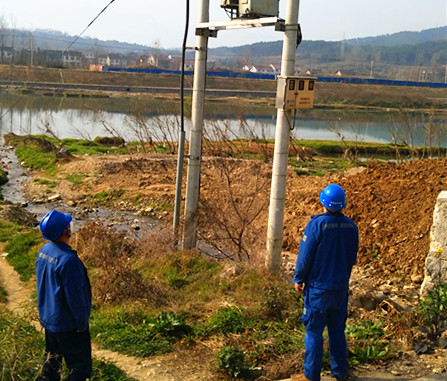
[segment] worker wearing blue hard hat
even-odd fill
[[[292,381],[319,381],[321,369],[323,352],[323,331],[326,325],[328,329],[331,370],[331,375],[338,381],[347,379],[348,364],[345,331],[348,301],[348,287],[352,268],[356,261],[358,248],[358,229],[355,223],[341,212],[347,206],[344,188],[336,184],[330,184],[320,192],[319,199],[325,211],[321,214],[312,216],[305,229],[299,248],[294,275],[295,290],[304,296],[304,309],[302,317],[302,321],[306,328],[305,342],[304,371],[302,375],[292,375]]]
[[[36,380],[44,381],[60,380],[60,374],[62,367],[63,358],[69,371],[68,380],[82,381],[91,377],[92,366],[91,349],[91,342],[89,330],[89,321],[92,297],[90,283],[86,269],[76,252],[68,245],[71,235],[71,227],[72,215],[55,210],[51,210],[43,217],[40,223],[41,232],[44,238],[50,241],[43,246],[38,253],[36,263],[36,276],[38,311],[41,324],[45,329],[45,360],[41,374]]]

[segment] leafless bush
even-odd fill
[[[339,137],[339,139],[342,144],[344,152],[343,153],[343,159],[347,160],[350,162],[354,161],[357,158],[358,154],[358,147],[354,146],[355,152],[353,153],[351,148],[347,143],[343,134],[339,128],[336,124],[336,123],[331,122],[329,127],[328,129]]]
[[[213,194],[213,198],[207,198],[205,191],[201,196],[199,213],[202,214],[199,218],[198,236],[210,245],[221,255],[227,258],[240,261],[250,259],[253,253],[260,244],[259,238],[260,234],[259,227],[255,227],[254,223],[266,207],[268,202],[266,189],[269,185],[270,176],[267,172],[264,163],[254,160],[245,166],[240,159],[216,158],[206,163],[210,166],[213,175],[205,187],[208,192]]]
[[[399,146],[400,144],[408,150],[410,158],[415,159],[427,157],[442,156],[441,141],[446,138],[447,132],[444,122],[435,119],[435,111],[433,108],[427,119],[426,114],[417,114],[406,112],[405,110],[401,110],[404,115],[404,125],[406,133],[399,134],[398,128],[395,126],[394,130],[390,131],[396,151],[396,157],[400,162],[401,158],[401,155],[399,151]],[[424,145],[421,149],[415,146],[414,140],[419,131],[424,133]]]
[[[247,137],[249,145],[248,147],[250,150],[252,146],[255,152],[261,155],[263,161],[267,163],[271,161],[272,157],[272,150],[270,146],[266,137],[265,131],[268,126],[263,122],[257,122],[255,126],[250,126],[245,117],[241,114],[239,118],[240,122],[240,127],[244,134]]]
[[[144,152],[146,144],[154,153],[160,145],[166,150],[171,153],[175,153],[177,145],[175,142],[178,140],[178,133],[180,129],[180,117],[174,109],[172,113],[161,112],[152,118],[151,125],[148,125],[147,120],[147,115],[138,110],[135,110],[132,115],[127,117],[127,127],[134,133]]]
[[[203,133],[204,137],[203,142],[203,151],[204,155],[208,156],[231,157],[237,157],[241,155],[241,149],[234,139],[237,137],[232,130],[230,119],[218,120],[214,119],[206,122]]]
[[[102,113],[102,111],[98,110],[97,112],[104,129],[104,130],[114,138],[123,142],[127,141],[126,140],[121,132],[107,120],[106,119]]]

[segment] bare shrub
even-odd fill
[[[234,159],[216,158],[205,163],[210,167],[210,177],[200,200],[199,217],[200,225],[198,229],[198,236],[213,247],[220,255],[230,259],[240,261],[249,259],[262,243],[259,239],[261,233],[252,225],[266,207],[268,202],[266,188],[270,183],[270,170],[262,162],[252,161],[249,166],[243,165],[240,160]],[[208,192],[213,194],[212,198],[206,197]]]
[[[137,109],[136,109],[131,116],[127,116],[127,126],[135,135],[143,151],[146,151],[146,146],[149,146],[149,149],[156,152],[158,147],[161,146],[170,153],[175,153],[176,151],[178,137],[178,133],[180,129],[180,117],[177,113],[177,110],[158,112],[157,115],[152,117],[152,121],[150,125],[147,123],[148,115]]]
[[[334,133],[338,136],[344,150],[343,155],[343,159],[352,162],[358,159],[359,155],[359,151],[358,144],[360,132],[357,130],[355,135],[356,137],[353,146],[351,146],[345,141],[345,137],[336,123],[331,122],[330,125],[329,130]]]
[[[207,156],[237,157],[240,158],[247,154],[254,155],[262,159],[266,163],[271,161],[273,150],[266,137],[266,124],[262,122],[252,126],[248,123],[245,117],[241,113],[237,120],[238,127],[231,124],[233,123],[230,119],[214,120],[207,121],[204,130],[203,152]],[[244,140],[240,140],[240,136],[244,136]],[[244,144],[246,140],[248,144]]]
[[[95,280],[93,290],[95,298],[105,303],[113,304],[128,301],[145,301],[154,302],[162,300],[162,291],[157,283],[147,279],[134,267],[132,259],[135,257],[136,247],[136,242],[125,238],[124,233],[120,233],[94,223],[85,226],[77,233],[75,246],[84,260],[87,267],[91,272],[93,279]]]

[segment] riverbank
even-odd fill
[[[0,86],[5,91],[9,90],[25,94],[34,92],[46,96],[74,96],[119,97],[150,96],[150,94],[178,98],[180,83],[180,75],[170,74],[126,73],[114,72],[99,72],[77,69],[59,69],[0,65]],[[389,86],[381,85],[334,83],[318,83],[316,90],[315,103],[315,108],[340,108],[347,109],[352,108],[413,110],[447,112],[447,89]],[[209,76],[207,80],[207,96],[212,99],[223,99],[236,97],[249,103],[254,99],[258,99],[267,104],[274,104],[276,93],[276,80],[237,78],[225,78]],[[188,76],[185,80],[185,91],[188,96],[192,90],[192,76]]]

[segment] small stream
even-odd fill
[[[152,217],[143,216],[139,216],[132,212],[121,210],[112,210],[103,208],[76,206],[70,206],[59,200],[58,201],[42,203],[34,203],[26,199],[23,190],[23,182],[31,178],[30,172],[25,168],[21,166],[13,148],[6,146],[1,141],[0,148],[0,158],[2,166],[8,173],[8,182],[2,186],[3,199],[14,204],[20,204],[36,217],[38,222],[49,210],[56,209],[66,213],[70,213],[73,217],[73,231],[75,232],[88,222],[96,222],[108,227],[114,228],[118,231],[126,231],[130,237],[139,237],[153,231],[158,224],[158,220]]]

